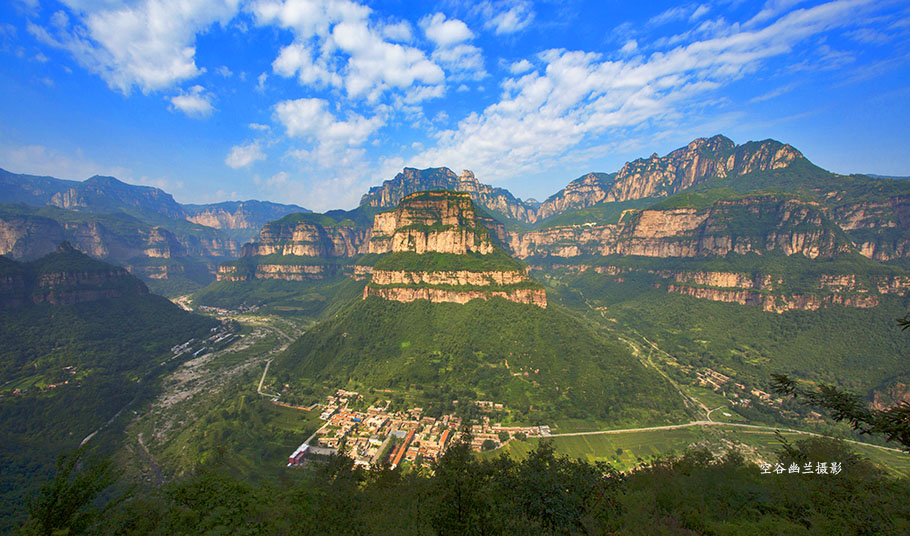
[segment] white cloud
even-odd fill
[[[478,80],[484,78],[487,74],[484,68],[483,56],[481,50],[473,45],[463,44],[459,44],[451,47],[439,48],[432,53],[432,59],[445,66],[448,70],[454,74],[453,80],[460,80],[464,78],[471,78]]]
[[[259,131],[267,131],[271,128],[267,125],[256,123],[251,123],[247,126],[251,129]]]
[[[462,20],[454,19],[447,19],[444,14],[437,12],[437,13],[423,17],[419,23],[427,38],[435,43],[439,47],[446,47],[460,43],[473,38],[473,34]]]
[[[178,82],[195,77],[202,71],[195,64],[195,39],[197,34],[215,23],[226,24],[237,12],[239,0],[141,0],[126,6],[109,2],[84,2],[76,0],[63,0],[77,19],[73,25],[65,13],[57,12],[51,19],[51,29],[29,22],[28,29],[38,39],[49,45],[69,51],[82,66],[101,76],[111,88],[128,95],[135,86],[147,93],[172,87]]]
[[[265,155],[261,150],[259,142],[257,141],[242,145],[236,145],[232,147],[225,160],[226,164],[233,169],[237,169],[248,166],[257,161],[265,159]]]
[[[636,40],[632,39],[626,41],[619,51],[625,54],[629,54],[635,52],[638,48],[638,44]]]
[[[272,64],[273,71],[277,74],[286,77],[297,75],[302,85],[313,85],[319,87],[327,85],[335,87],[341,86],[343,81],[341,76],[329,69],[326,58],[319,58],[315,62],[309,47],[302,43],[296,42],[283,48]]]
[[[232,76],[233,72],[226,66],[223,65],[218,68],[217,68],[215,72],[223,77],[227,78]]]
[[[509,71],[513,74],[520,74],[528,71],[533,68],[533,64],[525,58],[519,61],[512,63],[509,67]]]
[[[204,118],[210,116],[214,110],[214,108],[211,102],[213,97],[210,93],[207,93],[203,87],[199,85],[191,86],[188,91],[183,91],[178,95],[169,98],[172,110],[178,110],[190,117],[197,118]]]
[[[412,28],[409,22],[405,20],[399,21],[401,22],[390,24],[386,24],[382,26],[382,35],[389,40],[399,42],[409,42],[413,40],[413,33]]]
[[[710,5],[706,4],[701,4],[695,9],[689,17],[689,21],[694,21],[698,20],[708,13],[711,9]]]
[[[346,0],[261,0],[253,4],[252,9],[260,25],[272,24],[293,30],[296,40],[284,48],[273,63],[273,69],[276,74],[288,77],[296,75],[301,85],[343,87],[349,97],[366,99],[375,104],[384,93],[394,88],[407,92],[413,85],[438,85],[444,81],[444,73],[440,67],[428,59],[421,49],[385,40],[402,41],[410,39],[410,26],[405,23],[373,26],[370,22],[371,8]]]
[[[530,2],[523,0],[498,2],[494,6],[493,2],[483,2],[479,7],[486,20],[483,28],[493,30],[496,35],[509,34],[517,32],[525,28],[533,22],[535,13]]]
[[[322,143],[343,146],[357,146],[363,144],[374,131],[383,125],[383,120],[377,116],[368,119],[356,114],[350,114],[347,121],[339,121],[328,109],[328,101],[312,97],[279,102],[275,108],[275,117],[285,128],[288,136],[310,138]]]
[[[606,60],[599,54],[579,51],[549,50],[538,55],[546,69],[502,82],[503,95],[500,101],[462,119],[456,129],[438,132],[436,145],[409,159],[408,164],[416,167],[445,165],[454,168],[467,167],[494,180],[517,176],[524,172],[536,172],[571,158],[571,154],[584,151],[610,133],[617,133],[646,124],[665,124],[681,121],[688,108],[709,100],[713,91],[757,70],[765,60],[786,54],[800,41],[828,30],[853,24],[866,1],[843,0],[791,12],[762,27],[745,30],[734,25],[722,36],[682,45],[667,51],[615,61]]]
[[[281,187],[286,185],[288,181],[289,177],[288,173],[284,171],[280,171],[265,181],[268,187]]]
[[[444,66],[452,75],[454,80],[461,80],[467,78],[479,80],[488,75],[484,69],[482,51],[477,47],[464,42],[475,37],[464,22],[457,19],[448,19],[441,13],[436,13],[422,18],[419,23],[424,32],[426,37],[437,46],[430,57],[436,62]]]

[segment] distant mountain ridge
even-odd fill
[[[509,219],[529,224],[572,210],[579,210],[607,201],[621,202],[637,199],[671,195],[713,178],[720,178],[786,167],[796,160],[804,159],[803,154],[789,145],[771,139],[738,145],[725,136],[717,135],[710,138],[699,138],[663,157],[654,154],[646,159],[641,158],[625,164],[622,169],[614,173],[589,173],[573,181],[542,203],[518,199],[507,190],[480,183],[471,171],[466,170],[459,176],[447,168],[430,168],[422,170],[406,168],[394,178],[372,188],[361,198],[361,205],[378,208],[393,208],[405,195],[428,190],[446,190],[468,192],[474,201],[488,210]]]
[[[19,263],[0,256],[0,307],[12,307],[29,303],[48,303],[56,305],[82,303],[131,295],[138,296],[148,295],[149,291],[145,284],[121,267],[98,261],[76,250],[67,242],[61,242],[55,252],[29,263]]]
[[[145,216],[184,220],[219,229],[258,229],[266,223],[289,213],[311,211],[297,205],[252,200],[246,201],[233,201],[205,204],[181,204],[174,200],[172,195],[156,187],[127,184],[114,177],[95,175],[81,182],[13,173],[0,168],[0,198],[9,203],[22,203],[32,206],[50,205],[69,210],[97,212],[112,212],[119,211]]]
[[[169,288],[178,291],[192,290],[213,280],[218,263],[239,255],[242,244],[252,239],[266,223],[291,213],[305,213],[309,210],[299,206],[257,201],[226,202],[202,205],[184,205],[176,202],[170,194],[158,188],[127,184],[113,177],[95,176],[81,182],[13,173],[0,169],[0,199],[9,204],[0,205],[0,254],[26,260],[33,259],[53,251],[59,241],[68,240],[78,249],[98,258],[124,266],[160,289]]]

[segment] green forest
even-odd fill
[[[355,303],[306,333],[272,364],[270,372],[281,384],[330,390],[340,387],[390,389],[440,413],[451,406],[452,399],[495,400],[513,409],[512,420],[530,424],[555,422],[564,419],[589,419],[594,423],[625,424],[674,422],[683,416],[681,403],[669,384],[634,358],[626,346],[599,335],[584,321],[557,306],[545,309],[518,304],[499,298],[472,301],[466,304],[417,302],[399,303],[373,297]]]
[[[559,455],[545,441],[519,461],[503,456],[483,460],[475,457],[464,443],[454,445],[430,470],[401,471],[380,467],[367,471],[353,466],[353,459],[337,456],[307,468],[290,468],[275,480],[252,484],[239,478],[216,458],[194,473],[159,488],[125,490],[116,484],[116,471],[103,460],[87,458],[79,452],[60,460],[56,477],[33,500],[22,534],[186,534],[493,535],[497,534],[678,535],[902,535],[910,532],[910,481],[891,478],[837,440],[814,438],[793,443],[782,441],[774,463],[763,468],[747,462],[735,450],[719,455],[694,447],[681,454],[663,456],[624,474],[605,463],[591,463]],[[793,474],[792,467],[812,467],[813,474]],[[836,475],[827,469],[837,462]]]

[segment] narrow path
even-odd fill
[[[266,377],[272,359],[267,359],[265,367],[263,373],[258,386],[257,391],[259,395],[268,396],[275,396],[273,395],[269,395],[262,392],[262,387]]]

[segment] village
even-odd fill
[[[306,409],[320,412],[320,419],[325,423],[289,456],[288,466],[300,466],[315,458],[342,452],[352,457],[356,467],[376,467],[387,463],[393,469],[407,463],[418,466],[438,460],[450,446],[465,434],[462,419],[454,414],[446,414],[436,418],[425,414],[420,406],[397,411],[390,411],[391,400],[371,406],[364,411],[354,411],[348,407],[363,397],[357,392],[338,389],[335,394],[327,397],[324,405],[315,404]],[[470,424],[471,448],[476,451],[496,449],[514,437],[520,438],[550,436],[549,426],[506,427],[494,422],[485,413],[504,410],[504,405],[490,401],[474,401],[481,417]]]

